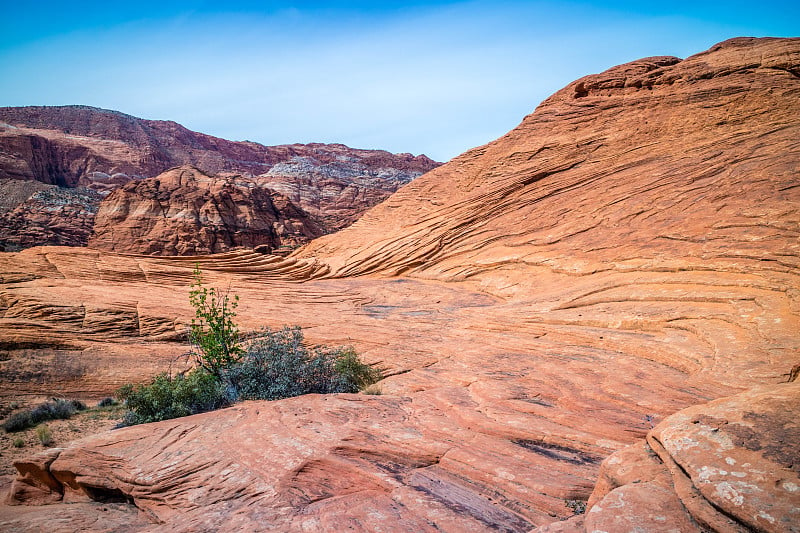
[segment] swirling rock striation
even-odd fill
[[[320,239],[301,253],[305,257],[317,256],[330,264],[336,277],[371,273],[415,275],[445,280],[490,279],[500,270],[546,269],[577,274],[626,268],[648,260],[656,269],[674,259],[684,262],[744,262],[761,252],[780,269],[792,269],[793,242],[787,239],[797,224],[798,78],[797,40],[739,39],[727,41],[685,60],[667,57],[643,59],[577,80],[547,99],[515,129],[494,142],[469,151],[399,191],[342,234]]]

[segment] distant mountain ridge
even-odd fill
[[[29,106],[0,108],[0,121],[18,128],[59,132],[70,137],[59,138],[44,132],[38,133],[49,140],[89,141],[93,138],[105,141],[120,141],[140,151],[127,154],[109,153],[96,145],[90,146],[110,164],[110,168],[99,168],[103,160],[100,156],[84,167],[73,167],[64,177],[64,183],[55,184],[74,186],[76,180],[95,171],[109,173],[122,172],[139,177],[151,177],[173,167],[188,164],[210,173],[230,172],[257,175],[267,172],[277,163],[289,161],[293,157],[314,157],[325,163],[331,162],[344,153],[375,168],[385,167],[400,170],[395,179],[404,182],[410,181],[407,176],[426,172],[440,165],[423,155],[394,154],[381,150],[364,150],[350,148],[340,144],[293,144],[266,146],[248,141],[231,141],[192,131],[173,121],[150,120],[142,119],[116,111],[84,106]],[[46,182],[41,175],[34,175],[33,179]],[[13,177],[2,175],[7,171],[4,167],[0,172],[0,177]],[[75,139],[82,136],[90,139]]]
[[[85,187],[105,195],[131,180],[154,177],[172,168],[189,165],[211,176],[243,175],[259,185],[281,193],[317,221],[323,233],[331,233],[352,223],[367,209],[379,203],[403,185],[440,164],[423,155],[394,154],[381,150],[354,149],[340,144],[294,144],[267,146],[248,141],[231,141],[192,131],[175,122],[141,119],[121,112],[85,106],[0,107],[0,187],[9,188],[5,180],[29,181],[69,188]],[[48,235],[36,232],[41,244],[86,245],[85,226],[83,231]],[[10,229],[6,223],[0,237],[0,245],[13,248],[24,247],[23,240],[15,232],[25,228]],[[40,187],[15,184],[11,188],[18,192],[27,188],[33,195]],[[15,216],[16,226],[24,219],[24,210]],[[21,204],[4,206],[0,213],[13,210]]]

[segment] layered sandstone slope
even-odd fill
[[[576,274],[635,267],[645,264],[666,265],[672,260],[720,265],[746,264],[751,258],[771,262],[777,271],[793,268],[798,192],[798,65],[800,58],[797,40],[739,39],[727,41],[683,61],[670,57],[644,58],[574,82],[546,100],[514,130],[498,140],[468,152],[409,185],[342,234],[320,239],[300,254],[304,257],[316,256],[332,266],[332,275],[344,276],[378,272],[449,280],[486,279],[487,286],[501,290],[497,271],[545,269]]]
[[[376,273],[471,283],[475,287],[509,299],[539,299],[544,293],[563,301],[556,308],[534,307],[524,319],[556,323],[573,322],[633,331],[694,332],[716,353],[711,359],[697,353],[677,359],[655,359],[692,372],[708,372],[718,380],[739,383],[762,378],[760,365],[795,359],[800,211],[799,163],[800,141],[800,40],[739,38],[727,41],[683,61],[669,57],[647,58],[580,79],[549,98],[517,128],[496,141],[464,154],[406,187],[340,234],[321,238],[299,252],[297,258],[315,258],[331,267],[329,275],[339,277]]]
[[[652,57],[582,79],[551,97],[508,136],[469,153],[412,183],[340,234],[319,239],[287,259],[244,251],[194,258],[148,258],[77,249],[38,248],[0,256],[0,339],[3,392],[16,398],[43,391],[101,393],[128,379],[169,367],[191,312],[185,300],[195,260],[212,283],[241,295],[238,319],[244,329],[293,323],[303,326],[311,343],[352,344],[365,359],[387,368],[381,396],[311,396],[276,402],[248,402],[227,410],[99,435],[18,464],[11,503],[56,503],[41,510],[0,507],[0,528],[58,530],[57,510],[68,507],[77,525],[97,523],[95,502],[117,501],[108,528],[138,512],[136,528],[191,530],[528,531],[544,525],[552,531],[616,530],[681,531],[796,531],[799,388],[788,381],[800,347],[799,209],[800,113],[800,39],[736,39],[685,60]],[[589,513],[572,519],[572,508],[591,497]],[[60,362],[68,378],[46,371]]]
[[[323,234],[323,229],[306,213],[281,194],[239,176],[224,178],[210,177],[190,165],[169,170],[154,178],[131,182],[110,194],[101,204],[95,220],[94,233],[89,242],[90,247],[103,250],[160,255],[196,255],[221,252],[238,247],[254,248],[263,245],[273,249],[283,246],[297,246]]]

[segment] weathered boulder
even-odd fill
[[[111,193],[100,205],[89,247],[111,251],[159,255],[197,255],[220,252],[239,247],[253,248],[260,245],[267,245],[276,248],[282,245],[297,246],[324,233],[317,223],[284,196],[241,177],[213,178],[192,167],[185,166],[170,170],[154,178],[134,181]]]
[[[647,440],[615,453],[603,462],[586,516],[543,531],[635,531],[637,527],[647,532],[702,531],[735,532],[762,531],[786,533],[800,531],[800,427],[797,422],[800,405],[800,382],[759,388],[741,394],[685,409],[667,418],[648,434]]]
[[[7,503],[11,505],[25,504],[30,505],[42,505],[62,501],[64,489],[61,483],[53,477],[49,470],[51,464],[58,456],[61,450],[57,448],[51,448],[27,460],[17,461],[14,465],[20,475],[13,482],[12,488],[7,495]]]

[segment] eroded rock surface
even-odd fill
[[[258,421],[227,432],[230,411],[209,414],[200,426],[213,428],[191,436],[201,448],[218,447],[204,439],[230,435],[230,446],[260,451],[239,466],[245,471],[268,455],[280,457],[288,466],[297,446],[316,458],[325,457],[323,472],[310,474],[303,491],[326,490],[337,495],[377,490],[388,495],[356,510],[356,500],[331,497],[316,506],[298,501],[262,500],[264,516],[280,515],[280,530],[299,528],[305,520],[336,529],[342,522],[366,529],[383,514],[404,527],[430,522],[446,530],[524,530],[572,515],[566,501],[588,499],[601,459],[648,431],[647,415],[656,418],[737,388],[706,383],[679,369],[638,356],[636,346],[654,346],[647,333],[614,332],[612,328],[526,323],[520,319],[532,302],[503,300],[460,285],[409,279],[296,280],[312,278],[321,266],[312,262],[244,252],[194,258],[127,257],[83,249],[35,248],[16,254],[3,254],[0,341],[10,351],[2,367],[5,392],[16,396],[41,393],[43,380],[47,389],[69,395],[92,392],[99,397],[127,382],[168,367],[185,348],[176,342],[192,315],[186,299],[194,261],[198,261],[209,283],[230,289],[241,297],[238,317],[244,329],[293,323],[302,325],[310,342],[354,345],[367,361],[382,364],[391,376],[381,382],[382,397],[318,398],[319,406],[301,397],[285,408],[283,402],[242,404],[240,414]],[[138,445],[122,449],[108,461],[145,473],[159,461],[136,467],[141,457],[127,459],[127,451],[148,449],[136,427]],[[292,493],[291,473],[282,477],[265,465],[262,479],[271,479],[270,495]],[[444,453],[444,459],[388,476],[385,455],[401,464]],[[207,510],[220,493],[220,509],[237,507],[222,483],[201,501]],[[197,454],[205,466],[195,475],[227,480],[227,468]],[[168,524],[184,513],[180,497],[173,506],[160,506],[157,515]],[[673,347],[675,355],[701,343],[686,338]],[[359,464],[359,471],[338,456],[342,452]],[[297,427],[278,427],[297,415]],[[196,479],[188,473],[173,490]],[[71,370],[49,375],[44,368],[66,368]],[[284,436],[275,441],[261,439],[266,434]],[[146,453],[159,454],[160,440]],[[164,422],[164,431],[172,432],[173,422]],[[274,409],[290,410],[277,418]],[[189,446],[182,439],[174,450]],[[223,520],[218,527],[235,527]]]
[[[589,501],[589,510],[586,516],[553,526],[543,531],[633,531],[637,527],[649,532],[687,531],[720,531],[741,532],[754,531],[787,532],[800,531],[800,482],[798,460],[800,429],[795,415],[800,401],[800,382],[774,386],[759,387],[741,394],[685,409],[667,418],[648,434],[647,440],[615,453],[602,463],[597,485]]]
[[[198,255],[223,252],[238,247],[255,248],[262,245],[274,249],[284,246],[298,246],[324,233],[321,226],[284,196],[239,176],[222,179],[209,176],[192,167],[184,166],[166,172],[154,178],[131,182],[110,194],[101,204],[95,220],[94,233],[89,242],[90,247],[103,250],[158,255]]]
[[[795,334],[783,327],[796,323],[798,228],[800,222],[798,170],[800,100],[797,96],[800,53],[797,39],[741,39],[730,40],[689,58],[647,58],[580,79],[550,97],[517,128],[496,141],[463,154],[406,187],[336,236],[324,236],[298,252],[297,258],[316,258],[328,265],[330,277],[381,274],[467,282],[477,289],[510,299],[572,294],[571,302],[545,311],[531,308],[525,320],[613,327],[617,331],[699,332],[719,355],[703,362],[705,348],[668,363],[692,372],[709,372],[719,382],[739,381],[743,373],[758,381],[752,361],[782,358],[789,367],[796,363]],[[761,342],[771,329],[782,330],[787,343]],[[659,347],[648,356],[662,362]]]
[[[102,198],[96,191],[82,187],[78,188],[64,188],[55,186],[14,187],[15,190],[34,191],[29,196],[9,210],[0,214],[0,247],[6,251],[15,251],[34,246],[52,245],[67,246],[81,246],[86,244],[93,230],[94,220]],[[8,185],[7,189],[19,182],[15,180],[2,180]]]
[[[83,249],[36,248],[0,256],[0,345],[7,352],[1,366],[4,395],[111,390],[118,384],[165,369],[182,350],[179,340],[191,315],[186,296],[195,260],[210,283],[239,293],[242,328],[301,324],[310,343],[352,344],[365,359],[388,369],[381,396],[343,395],[245,403],[223,411],[93,436],[48,458],[31,459],[18,503],[49,497],[82,505],[77,522],[94,523],[93,501],[111,498],[151,521],[149,528],[240,530],[528,531],[545,525],[552,531],[698,530],[701,526],[718,530],[792,531],[796,502],[796,457],[797,384],[785,383],[798,361],[800,321],[798,157],[800,153],[800,39],[735,39],[687,59],[648,58],[581,79],[551,97],[509,135],[467,153],[409,185],[337,235],[322,237],[287,258],[241,251],[193,258],[136,257]],[[74,378],[61,380],[42,369],[57,354],[77,367]],[[0,507],[0,524],[34,515],[30,505]],[[574,519],[571,505],[589,500],[591,511]],[[48,472],[59,485],[34,482]],[[53,516],[61,504],[38,507]]]

